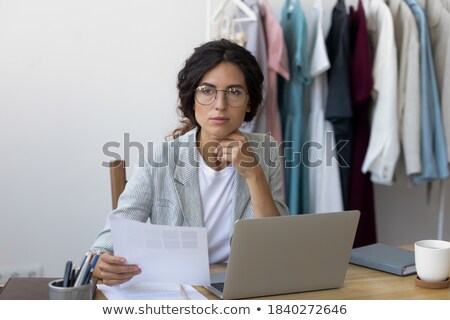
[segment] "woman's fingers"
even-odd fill
[[[141,272],[140,268],[136,265],[132,264],[132,265],[126,263],[126,260],[122,257],[118,257],[107,253],[101,255],[98,262],[99,278],[101,278],[105,284],[110,285],[114,285],[122,283],[128,281],[133,277]]]

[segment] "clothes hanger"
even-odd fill
[[[236,22],[241,21],[239,22],[248,21],[256,21],[257,19],[256,13],[241,0],[231,0],[234,5],[236,5],[241,11],[245,13],[245,17],[233,19]],[[213,22],[218,18],[225,8],[230,1],[230,0],[223,0],[220,4],[217,10],[213,13],[211,17],[211,21]]]
[[[211,9],[211,0],[208,0],[207,4],[208,8],[207,29],[207,40],[215,40],[225,38],[235,42],[244,47],[247,41],[247,36],[241,25],[242,22],[257,21],[256,13],[247,5],[241,0],[232,0],[233,4],[244,13],[244,17],[233,17],[229,15],[229,11],[226,7],[230,2],[230,0],[225,0],[220,3],[216,11],[210,15]]]
[[[352,7],[356,10],[358,8],[359,0],[345,0],[347,14],[348,13],[350,12],[350,8]]]
[[[345,0],[347,12],[348,14],[350,10],[350,7],[353,7],[355,11],[356,10],[357,10],[359,4],[359,0]],[[370,4],[372,0],[360,0],[363,8],[366,14],[366,18],[367,17],[367,13],[370,7]],[[388,0],[379,0],[385,2]]]

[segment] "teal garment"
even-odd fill
[[[405,0],[411,9],[418,25],[420,42],[420,60],[421,82],[421,145],[422,173],[413,176],[413,182],[417,184],[445,178],[449,177],[447,151],[441,114],[441,110],[435,72],[432,52],[427,22],[425,13],[416,0]]]
[[[307,138],[307,121],[309,114],[304,99],[304,87],[310,82],[309,63],[307,48],[307,27],[304,13],[298,0],[287,0],[283,8],[281,22],[288,53],[290,73],[290,81],[286,81],[280,77],[280,99],[279,104],[282,124],[285,167],[286,203],[288,206],[291,214],[300,214],[309,212],[309,186],[308,171],[305,166],[307,155],[307,150],[304,146]]]

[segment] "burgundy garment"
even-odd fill
[[[361,1],[359,1],[357,11],[351,8],[349,16],[350,38],[350,45],[352,56],[350,63],[350,78],[352,105],[354,117],[353,124],[354,130],[352,152],[352,165],[350,169],[350,179],[348,209],[353,210],[360,210],[361,214],[354,244],[354,248],[375,243],[376,241],[376,233],[374,199],[373,185],[370,179],[370,173],[364,174],[361,170],[369,142],[370,134],[370,129],[369,114],[371,103],[371,92],[373,87],[372,68],[372,56],[369,36],[367,31],[365,15]]]

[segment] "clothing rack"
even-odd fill
[[[449,187],[447,186],[448,182],[444,179],[439,181],[438,188],[438,199],[437,220],[436,233],[435,235],[437,239],[443,240],[444,236],[445,221],[446,209],[446,201],[445,197],[446,191]],[[211,22],[213,24],[214,14],[225,8],[227,4],[231,4],[230,1],[232,0],[213,0],[206,0],[206,8],[207,6],[206,15],[206,40],[211,40]],[[358,3],[358,0],[345,0],[346,5],[347,9],[351,6],[356,7]],[[302,5],[308,6],[308,1],[302,1]],[[363,0],[362,2],[364,8],[367,4],[367,1]],[[235,3],[244,3],[240,0],[236,0]],[[324,4],[326,0],[322,0]]]

